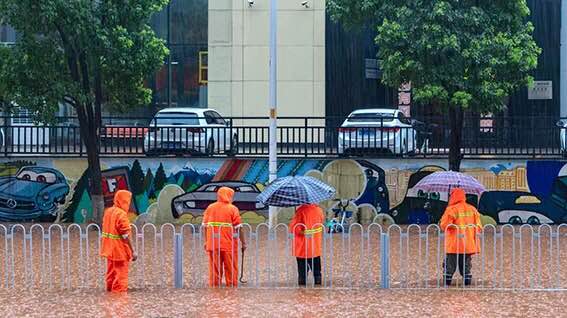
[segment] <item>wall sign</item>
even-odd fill
[[[534,81],[532,87],[528,87],[528,99],[531,100],[551,100],[553,97],[553,86],[552,81]]]

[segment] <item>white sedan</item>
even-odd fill
[[[338,138],[338,153],[342,154],[356,152],[366,152],[385,151],[398,155],[414,153],[416,149],[416,139],[417,133],[410,121],[401,111],[394,109],[365,109],[352,112],[343,123],[339,129]]]
[[[566,155],[567,153],[567,146],[566,141],[567,143],[566,136],[567,124],[567,120],[563,119],[564,120],[559,120],[556,124],[560,129],[561,127],[560,134],[560,149],[562,154]]]
[[[151,121],[149,129],[144,138],[144,149],[146,154],[157,154],[168,153],[180,154],[190,152],[198,152],[210,155],[222,152],[233,154],[237,152],[238,146],[238,137],[236,133],[230,126],[228,122],[216,111],[212,109],[188,108],[168,108],[158,112]]]

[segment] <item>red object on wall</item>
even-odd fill
[[[112,207],[115,193],[120,190],[126,190],[131,191],[128,178],[129,170],[127,167],[120,167],[103,171],[102,174],[102,180],[101,178],[105,208]],[[137,209],[133,199],[132,204],[130,208],[130,212],[137,213]]]

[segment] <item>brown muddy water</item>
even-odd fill
[[[98,291],[52,291],[0,292],[0,315],[4,317],[566,317],[564,306],[567,294],[560,292],[512,292],[464,291],[336,290],[316,290],[294,289],[265,290],[261,289],[237,290],[180,290],[158,289],[156,290],[134,290],[125,295],[111,295]]]
[[[24,235],[16,231],[13,237],[14,248],[0,236],[0,317],[344,317],[567,317],[567,311],[563,309],[567,299],[567,291],[567,247],[564,243],[567,229],[547,228],[535,235],[531,228],[499,229],[497,234],[489,231],[485,232],[483,252],[475,257],[473,263],[474,286],[464,288],[457,273],[454,285],[446,289],[441,286],[443,254],[443,242],[437,233],[413,228],[401,235],[395,231],[390,232],[390,290],[380,289],[382,269],[380,231],[355,231],[348,236],[338,234],[326,237],[323,261],[324,289],[296,288],[296,260],[290,256],[290,243],[284,230],[268,240],[267,233],[257,232],[250,239],[244,263],[246,284],[236,290],[220,289],[212,290],[207,287],[207,260],[199,236],[187,235],[184,239],[183,276],[185,289],[173,289],[173,232],[166,230],[158,236],[151,229],[137,235],[137,248],[141,259],[131,265],[130,293],[121,296],[109,295],[101,290],[105,263],[97,256],[98,238],[91,232],[86,236],[73,231],[63,237],[54,230],[49,241],[42,238],[42,233],[33,232],[24,246]]]

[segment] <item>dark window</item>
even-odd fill
[[[394,120],[394,116],[393,113],[358,113],[356,114],[352,114],[348,119],[349,122],[378,122],[382,121],[385,122],[390,122]]]
[[[155,120],[157,121],[157,125],[199,125],[199,119],[197,113],[171,112],[165,113],[157,113]]]

